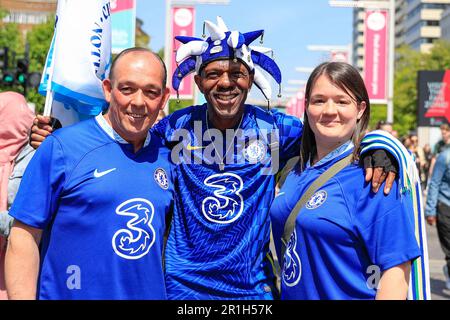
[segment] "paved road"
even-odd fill
[[[445,289],[445,278],[442,269],[445,264],[444,255],[440,247],[436,227],[432,227],[427,225],[427,233],[430,267],[430,275],[431,295],[433,300],[450,300],[450,290]]]

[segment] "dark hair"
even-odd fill
[[[381,120],[377,122],[376,129],[378,129],[376,130],[381,129],[382,126],[387,125],[393,125],[393,123],[388,121],[382,120]]]
[[[130,53],[137,52],[146,52],[151,54],[160,61],[161,64],[163,68],[163,88],[166,88],[167,76],[167,70],[166,66],[164,62],[160,56],[149,49],[140,47],[131,47],[133,48],[128,48],[120,52],[115,58],[112,63],[110,71],[109,78],[112,82],[114,79],[114,70],[118,60],[122,57]]]
[[[305,93],[305,108],[303,134],[302,133],[300,156],[300,169],[303,170],[307,162],[312,160],[317,153],[315,136],[311,129],[306,111],[308,107],[312,90],[318,78],[323,75],[327,76],[330,81],[345,92],[354,99],[358,106],[362,102],[366,102],[366,108],[362,116],[357,122],[356,128],[352,136],[352,141],[355,147],[353,156],[356,160],[360,151],[360,143],[368,125],[370,114],[370,103],[367,91],[362,78],[358,70],[349,64],[342,62],[325,62],[316,67],[311,74],[307,82]]]

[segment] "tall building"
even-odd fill
[[[363,9],[359,8],[355,8],[353,11],[353,47],[352,45],[353,50],[352,55],[353,65],[358,68],[361,73],[364,67],[364,20],[365,14]]]
[[[428,52],[431,48],[434,41],[441,38],[450,37],[450,19],[448,10],[450,6],[450,0],[395,0],[395,48],[405,44],[410,46],[415,50],[423,52]],[[364,63],[364,9],[356,7],[353,11],[353,64],[361,71],[363,71]],[[377,0],[381,2],[387,0]],[[446,13],[443,12],[447,9]]]
[[[406,0],[406,17],[404,23],[404,43],[410,46],[415,50],[423,52],[428,52],[432,47],[434,41],[441,38],[442,33],[441,18],[442,20],[444,10],[450,7],[450,0]]]
[[[442,34],[441,38],[446,40],[449,41],[450,41],[450,6],[443,12],[442,16],[441,25]]]
[[[20,0],[0,0],[0,8],[8,12],[7,16],[3,19],[3,23],[17,23],[23,34],[32,29],[34,25],[46,22],[49,16],[55,14],[56,10],[57,0],[26,0],[28,1]]]
[[[395,3],[395,46],[396,48],[400,46],[400,45],[404,43],[405,33],[405,26],[407,18],[407,6],[408,0],[396,0]]]

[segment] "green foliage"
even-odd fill
[[[23,42],[20,36],[20,32],[17,24],[11,23],[0,24],[0,47],[5,47],[5,46],[10,48],[10,55],[12,50],[18,53],[23,53],[24,49]],[[0,19],[5,15],[3,10],[3,13],[0,13]]]
[[[370,130],[374,130],[376,128],[376,124],[381,120],[386,120],[387,114],[387,105],[381,104],[383,105],[377,104],[371,104],[370,115],[369,128]]]
[[[182,100],[180,98],[180,102],[178,103],[177,104],[177,99],[170,99],[169,102],[169,113],[172,113],[176,111],[193,105],[193,103],[194,103],[192,99]]]
[[[48,51],[50,47],[54,29],[55,17],[51,16],[46,23],[37,25],[27,35],[27,40],[30,49],[29,53],[30,61],[29,72],[42,72],[44,68]],[[39,94],[36,89],[32,89],[27,92],[27,100],[36,104],[36,112],[42,114],[46,98]]]
[[[413,50],[407,46],[403,46],[396,51],[397,59],[395,63],[394,96],[394,129],[397,130],[400,137],[406,134],[411,130],[415,130],[417,126],[417,72],[420,70],[441,70],[450,69],[450,43],[446,41],[440,40],[435,42],[432,50],[428,53],[422,53]]]
[[[30,49],[29,53],[30,57],[30,66],[29,68],[31,72],[37,71],[41,73],[44,68],[47,54],[50,47],[54,29],[55,17],[50,17],[46,23],[35,26],[27,35],[27,41],[29,44]]]
[[[9,47],[9,53],[8,55],[9,59],[9,68],[13,68],[13,52],[17,54],[23,54],[24,50],[24,44],[19,31],[18,25],[13,23],[0,23],[0,47]],[[0,92],[5,91],[13,91],[23,93],[23,88],[19,86],[5,86],[2,84],[0,84]],[[4,18],[8,12],[0,8],[0,19]]]
[[[12,57],[12,52],[15,52],[16,57],[23,57],[25,50],[25,43],[29,43],[29,72],[42,72],[45,64],[46,57],[52,38],[55,20],[54,17],[50,17],[47,23],[36,25],[32,30],[27,33],[26,40],[21,35],[17,24],[11,23],[0,24],[0,47],[7,46],[10,51],[10,67],[14,68]],[[35,89],[28,89],[26,96],[27,100],[36,104],[36,112],[42,112],[45,98],[38,94]],[[15,91],[23,94],[23,86],[13,85],[15,86],[1,86],[0,91]],[[0,9],[0,18],[5,16],[6,12]]]
[[[135,40],[135,45],[136,47],[149,48],[150,38],[147,34],[143,33],[136,33]]]
[[[164,54],[165,50],[164,47],[160,49],[157,53],[159,55],[164,62]]]

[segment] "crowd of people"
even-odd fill
[[[110,108],[102,114],[69,127],[53,130],[50,117],[36,117],[31,132],[31,144],[37,149],[25,172],[13,204],[6,202],[2,208],[2,233],[8,240],[5,267],[7,296],[12,299],[355,299],[428,299],[429,289],[413,282],[427,277],[412,271],[417,260],[425,258],[426,247],[415,237],[414,197],[398,177],[413,158],[398,149],[407,163],[389,155],[387,149],[374,144],[374,152],[362,152],[362,144],[370,116],[370,101],[361,76],[353,66],[340,62],[326,62],[316,67],[307,81],[304,124],[298,118],[245,103],[253,84],[269,97],[270,93],[263,75],[254,66],[260,66],[277,81],[281,82],[281,73],[275,62],[261,52],[249,50],[250,44],[263,34],[262,30],[246,33],[230,32],[221,18],[216,23],[206,22],[211,37],[205,39],[177,37],[183,43],[176,58],[180,64],[172,78],[172,85],[176,90],[185,76],[195,71],[195,83],[208,102],[177,111],[156,122],[169,97],[166,68],[163,61],[149,49],[131,48],[123,51],[114,59],[108,79],[103,80],[103,91]],[[2,200],[8,193],[3,185],[9,185],[21,154],[28,150],[28,135],[32,120],[29,116],[15,148],[2,164]],[[289,173],[283,170],[288,160],[296,156],[301,158]],[[371,286],[367,284],[375,265],[379,273],[379,281]],[[288,176],[275,198],[276,180],[282,175]],[[1,144],[12,141],[7,130],[0,132]],[[386,134],[387,146],[395,149],[396,139]],[[274,255],[279,257],[280,273],[274,272]],[[270,251],[271,230],[276,251]],[[382,192],[377,192],[389,174]]]
[[[432,148],[428,142],[422,146],[419,143],[419,138],[416,131],[411,132],[401,138],[403,144],[414,158],[420,178],[422,190],[426,199],[425,211],[427,223],[432,226],[436,225],[440,244],[445,256],[446,263],[443,268],[443,272],[445,277],[445,286],[450,291],[450,149],[450,126],[447,122],[440,125],[441,140],[440,138]],[[393,124],[381,120],[377,125],[377,129],[386,131],[394,135]]]

